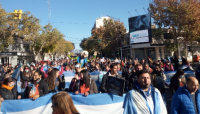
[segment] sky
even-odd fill
[[[40,25],[43,26],[47,25],[50,22],[53,27],[58,29],[61,33],[65,35],[65,40],[70,41],[75,44],[75,49],[81,49],[80,44],[80,43],[83,38],[87,38],[91,36],[91,30],[94,25],[95,20],[100,17],[103,16],[109,16],[124,23],[124,27],[125,25],[127,32],[129,28],[128,25],[128,18],[148,13],[147,9],[149,6],[149,0],[0,0],[1,6],[2,8],[6,10],[6,12],[12,12],[15,10],[20,10],[20,9],[24,12],[28,11],[35,16],[35,17],[40,19]]]

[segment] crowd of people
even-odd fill
[[[29,98],[34,100],[42,96],[51,92],[66,91],[58,93],[52,97],[52,107],[54,112],[58,111],[62,111],[63,114],[67,114],[78,113],[77,109],[73,106],[73,100],[67,100],[69,103],[59,104],[64,99],[70,99],[71,97],[65,92],[71,92],[75,94],[83,94],[85,97],[91,94],[104,93],[110,93],[109,86],[109,77],[115,77],[124,80],[123,93],[126,94],[123,107],[125,114],[138,113],[156,113],[161,114],[167,113],[166,107],[165,92],[165,86],[169,86],[173,96],[171,111],[171,113],[199,113],[200,108],[198,84],[200,80],[200,66],[195,70],[196,77],[185,77],[184,73],[187,69],[193,71],[192,67],[187,61],[183,61],[182,65],[174,59],[173,61],[166,59],[158,60],[154,61],[149,57],[140,61],[137,59],[118,59],[112,60],[104,57],[100,58],[94,54],[93,57],[88,57],[88,52],[83,52],[80,56],[74,57],[69,56],[58,60],[48,61],[37,61],[21,66],[20,64],[14,67],[9,64],[0,65],[0,101],[15,99],[22,99]],[[69,71],[76,73],[74,77],[71,81],[69,88],[65,88],[65,81],[63,73]],[[171,78],[170,85],[165,84],[166,77],[164,71],[176,71],[175,75]],[[95,71],[104,72],[102,76],[99,75],[99,81],[100,85],[97,84],[90,74],[90,73]],[[16,83],[20,81],[21,90],[17,91]],[[19,69],[19,73],[15,72]],[[57,110],[60,108],[64,110]],[[180,67],[184,66],[184,69]]]

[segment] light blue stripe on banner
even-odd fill
[[[175,75],[177,71],[166,71],[164,73],[166,76],[165,84],[166,82],[169,86],[171,78]],[[184,71],[184,74],[186,78],[190,77],[191,76],[195,76],[195,72],[191,71]]]
[[[64,76],[75,76],[75,73],[71,71],[67,71],[63,72]]]
[[[109,94],[105,93],[99,93],[97,94],[90,94],[90,95],[86,97],[82,95],[74,95],[70,94],[72,97],[74,104],[83,105],[103,105],[115,103],[123,102],[125,97],[125,93],[123,97],[116,95]]]
[[[65,82],[65,88],[69,88],[71,82]]]
[[[170,73],[174,74],[178,71],[166,71],[163,73],[168,74],[172,74]],[[184,73],[191,74],[196,74],[192,71],[184,71]]]
[[[57,67],[52,67],[58,69],[60,72],[61,67],[59,66],[55,66]]]
[[[37,108],[41,106],[47,105],[47,104],[51,103],[51,97],[53,94],[54,93],[50,93],[46,95],[39,98],[35,100],[28,99],[16,100],[4,100],[6,101],[2,102],[1,109],[2,112],[18,112],[22,111],[29,110]]]
[[[48,71],[48,66],[46,64],[43,69],[43,71],[47,73]]]
[[[177,72],[175,71],[165,71],[164,74],[175,74]]]
[[[95,79],[93,80],[98,81],[98,77],[100,73],[99,71],[96,71],[88,73],[91,75],[92,79]]]
[[[100,72],[98,71],[94,71],[89,73],[91,75],[99,75]]]
[[[64,72],[63,72],[65,79],[65,88],[69,88],[71,81],[75,76],[75,73],[71,71],[66,71]]]
[[[56,93],[50,93],[46,95],[35,100],[28,99],[16,100],[4,100],[6,101],[2,102],[1,109],[2,112],[16,112],[25,111],[37,108],[43,106],[47,105],[47,104],[51,103],[51,97]],[[104,105],[110,104],[123,102],[124,100],[125,94],[123,97],[115,95],[107,94],[108,93],[98,94],[92,94],[86,97],[83,97],[85,96],[78,94],[80,95],[74,95],[70,93],[69,93],[72,98],[75,105],[87,105],[91,106]]]

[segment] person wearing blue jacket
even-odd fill
[[[152,86],[151,85],[151,80],[150,75],[148,71],[141,71],[139,75],[137,75],[138,77],[137,81],[135,81],[135,83],[132,90],[131,90],[126,94],[123,106],[124,110],[123,114],[167,114],[167,112],[166,107],[164,103],[161,95],[158,89],[157,89]]]
[[[198,80],[194,77],[190,76],[192,77],[187,78],[186,81],[186,85],[182,87],[181,87],[177,90],[173,96],[171,107],[171,114],[200,114],[200,92],[198,88],[199,84]]]

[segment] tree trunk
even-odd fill
[[[171,57],[174,56],[174,51],[171,51],[170,54]]]
[[[188,50],[187,45],[185,42],[184,55],[185,53],[185,58],[187,58],[188,54]]]

